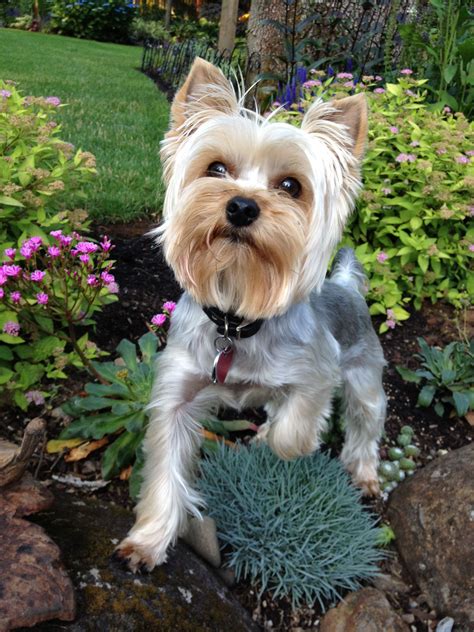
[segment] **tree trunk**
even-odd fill
[[[274,26],[270,25],[263,25],[262,21],[266,19],[272,19],[284,25],[286,13],[286,3],[282,0],[252,0],[247,31],[247,46],[249,58],[254,56],[260,59],[260,73],[270,72],[278,74],[284,73],[285,69],[285,65],[283,61],[279,59],[284,53],[284,34]],[[249,79],[254,79],[257,73],[258,72],[254,71],[254,76]]]
[[[168,29],[170,25],[171,17],[171,13],[173,0],[166,0],[165,10],[165,14],[164,25],[166,29]]]
[[[236,26],[238,11],[238,0],[222,0],[221,14],[220,18],[219,29],[218,49],[220,53],[226,52],[229,56],[233,49],[235,42]]]

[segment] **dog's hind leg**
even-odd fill
[[[345,418],[346,426],[344,446],[341,455],[341,459],[347,470],[351,473],[354,483],[361,488],[366,495],[375,495],[379,493],[377,470],[379,458],[379,441],[382,435],[386,411],[386,398],[382,384],[382,363],[348,368],[343,371],[343,393],[345,408]]]
[[[196,375],[189,372],[190,361],[188,357],[180,359],[180,354],[169,347],[162,353],[157,365],[157,378],[150,406],[152,412],[144,443],[145,460],[140,498],[136,508],[136,521],[128,535],[117,548],[116,555],[127,563],[131,570],[135,571],[143,567],[151,570],[154,566],[165,562],[167,549],[176,539],[185,526],[188,512],[199,516],[200,497],[193,487],[194,466],[201,438],[198,420],[203,418],[208,410],[209,403],[202,390]]]

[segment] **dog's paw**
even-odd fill
[[[372,497],[379,496],[381,492],[378,480],[376,465],[371,463],[362,465],[359,463],[356,465],[352,465],[346,466],[347,470],[350,472],[352,480],[355,486],[361,489],[364,496],[370,496]]]
[[[266,422],[259,426],[259,427],[256,435],[251,439],[251,443],[259,445],[266,444],[268,441],[268,436],[271,426],[270,422]]]
[[[113,557],[127,568],[134,573],[138,573],[146,571],[151,572],[156,565],[164,563],[168,557],[164,554],[157,559],[145,546],[138,544],[127,537],[118,545],[114,552]]]
[[[381,492],[379,483],[376,477],[371,479],[363,480],[354,480],[354,484],[361,489],[364,496],[370,497],[374,497],[379,496]]]

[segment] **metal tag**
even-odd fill
[[[232,363],[234,350],[232,339],[226,336],[222,336],[215,339],[214,345],[217,352],[214,360],[212,372],[212,380],[214,384],[222,384],[224,383]]]

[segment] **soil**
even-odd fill
[[[431,344],[442,345],[459,338],[461,328],[469,337],[473,335],[474,323],[473,312],[464,313],[465,322],[461,322],[451,306],[438,303],[433,306],[426,303],[420,311],[412,313],[410,319],[382,336],[381,340],[387,361],[384,383],[389,402],[385,437],[382,447],[382,455],[393,444],[403,424],[412,426],[415,432],[414,441],[421,449],[419,464],[426,463],[442,451],[457,449],[474,439],[474,429],[466,420],[455,417],[440,418],[430,409],[417,408],[416,403],[418,390],[416,386],[403,381],[396,370],[397,364],[416,368],[417,337],[422,336]],[[120,288],[119,301],[106,307],[97,318],[97,324],[91,338],[104,350],[113,354],[121,339],[126,338],[135,341],[147,331],[147,324],[155,313],[160,312],[164,300],[178,300],[181,292],[162,256],[150,237],[145,235],[153,226],[143,221],[132,226],[112,225],[94,227],[94,236],[106,234],[111,236],[114,244],[113,257],[116,261],[114,273]],[[26,424],[34,416],[44,416],[48,425],[48,439],[57,437],[66,420],[58,416],[57,407],[71,396],[80,392],[88,378],[86,374],[77,372],[61,385],[57,394],[49,400],[47,408],[31,410],[26,415],[11,408],[0,411],[0,436],[19,442]],[[250,586],[242,582],[235,590],[244,605],[253,612],[255,619],[262,625],[271,620],[274,629],[288,630],[297,627],[317,626],[320,613],[309,609],[294,612],[285,600],[274,602],[268,594],[259,601]],[[59,455],[40,454],[33,464],[37,478],[52,482],[52,476],[71,473],[89,481],[100,479],[100,450],[83,461],[67,464]],[[124,506],[130,506],[127,481],[116,479],[106,487],[91,493]],[[423,605],[418,603],[414,625],[418,631],[430,629],[426,622],[433,617]],[[383,517],[385,504],[380,500],[369,505]],[[249,411],[250,418],[258,424],[263,420],[262,411]],[[83,490],[68,488],[69,493],[84,494]],[[401,605],[408,613],[408,597]],[[411,602],[416,597],[415,593],[410,595]],[[232,413],[227,413],[227,418],[233,418]],[[395,558],[388,566],[397,563]],[[64,485],[53,484],[64,489]]]

